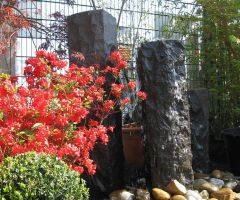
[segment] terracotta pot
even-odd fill
[[[143,165],[144,163],[144,151],[141,134],[142,128],[140,127],[123,127],[122,130],[122,134],[123,148],[125,159],[128,162],[126,163],[137,165]]]
[[[119,49],[120,54],[121,53],[123,60],[128,61],[130,60],[132,56],[132,52],[130,48],[126,46],[120,46]]]

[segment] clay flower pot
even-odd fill
[[[120,54],[121,53],[123,60],[127,61],[131,60],[132,55],[132,51],[129,47],[125,46],[120,46],[119,49]]]
[[[142,130],[143,129],[139,126],[135,126],[134,124],[127,124],[129,125],[124,125],[122,129],[122,136],[123,148],[125,159],[129,164],[139,165],[139,166],[144,164],[144,151],[141,134]]]

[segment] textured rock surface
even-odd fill
[[[116,22],[115,18],[104,10],[98,10],[96,11],[89,11],[75,14],[68,17],[68,34],[69,50],[69,54],[75,51],[83,53],[86,59],[86,64],[99,63],[101,64],[105,62],[106,58],[110,53],[111,51],[116,50],[117,38],[117,31]]]
[[[208,98],[208,93],[207,89],[202,88],[198,89],[194,89],[188,92],[189,96],[190,111],[190,115],[192,143],[192,150],[193,158],[192,162],[193,168],[194,171],[203,172],[209,172],[209,167],[208,144],[209,122]]]
[[[168,40],[166,41],[160,41],[144,43],[140,48],[138,53],[137,66],[138,74],[143,90],[147,92],[148,97],[143,108],[144,130],[146,134],[146,147],[148,154],[151,174],[151,180],[153,187],[164,187],[173,179],[180,180],[186,187],[193,179],[192,166],[191,142],[189,116],[189,106],[187,98],[185,80],[184,53],[184,48],[179,41]]]
[[[98,10],[96,11],[91,11],[75,14],[69,17],[68,18],[68,34],[69,50],[70,54],[75,51],[83,53],[85,57],[84,63],[79,63],[77,64],[90,65],[96,63],[101,64],[101,66],[109,65],[107,59],[111,51],[116,50],[117,39],[116,34],[116,19],[103,10]],[[112,116],[104,123],[116,126],[113,134],[109,134],[109,141],[108,145],[97,144],[92,154],[93,159],[97,165],[97,173],[93,176],[89,177],[85,174],[85,179],[87,179],[87,183],[90,188],[91,199],[101,199],[102,193],[108,194],[112,191],[118,188],[121,188],[123,183],[123,174],[122,164],[124,159],[122,150],[121,127],[122,118],[120,111]],[[111,77],[108,77],[108,85],[111,85]],[[76,62],[76,60],[71,60],[71,62]]]

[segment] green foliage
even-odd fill
[[[197,0],[203,7],[202,33],[203,42],[201,47],[202,51],[201,60],[202,58],[202,77],[205,81],[205,85],[210,91],[210,100],[211,130],[214,133],[220,133],[222,129],[240,125],[240,81],[240,64],[239,66],[240,52],[239,36],[240,30],[240,17],[239,13],[240,5],[240,0],[214,0],[210,1],[206,0]]]
[[[209,90],[210,96],[209,106],[210,112],[210,132],[218,135],[223,129],[240,125],[240,12],[240,0],[196,0],[198,10],[193,14],[179,13],[175,20],[176,22],[172,28],[174,31],[179,32],[186,38],[187,44],[186,48],[189,67],[188,68],[188,75],[194,83],[197,82],[197,85],[191,85],[190,88],[199,87],[205,87]],[[195,36],[198,41],[194,40]],[[199,49],[198,52],[194,50]]]
[[[78,172],[73,171],[62,161],[54,157],[47,155],[43,154],[39,155],[33,152],[29,152],[31,153],[20,154],[14,157],[9,157],[5,159],[3,164],[0,167],[0,199],[13,200],[26,200],[30,199],[49,200],[85,200],[89,199],[89,193],[84,181],[80,179]]]

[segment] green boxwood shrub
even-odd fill
[[[10,157],[6,158],[0,167],[0,199],[3,200],[26,200],[30,199],[47,200],[89,200],[89,192],[83,180],[81,180],[79,174],[72,170],[62,161],[54,157],[47,155],[43,154],[39,155],[33,152],[29,152],[31,153],[20,154],[14,157]]]

